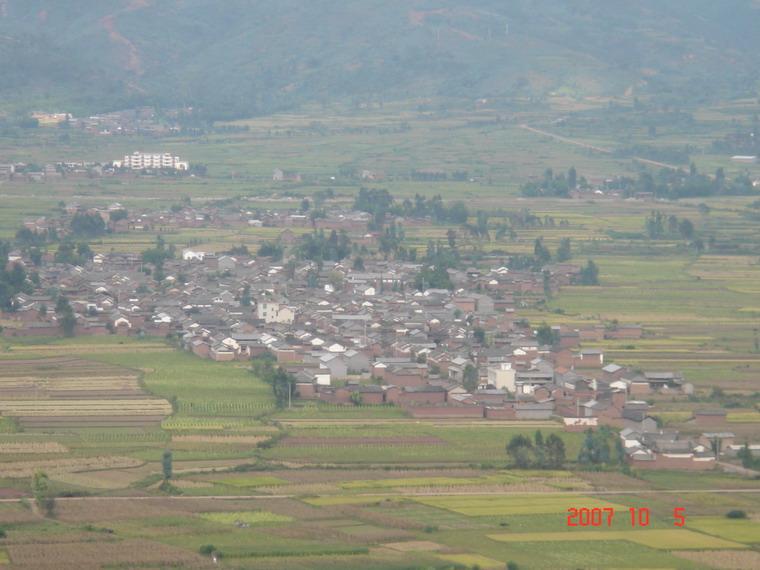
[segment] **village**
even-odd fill
[[[104,335],[163,337],[200,358],[223,362],[271,360],[288,374],[288,406],[311,402],[341,406],[396,406],[418,419],[469,418],[475,420],[555,420],[570,432],[609,426],[617,429],[629,464],[640,469],[712,470],[721,459],[733,456],[743,447],[726,423],[726,410],[703,407],[694,411],[688,436],[663,427],[652,415],[658,401],[689,400],[695,389],[678,370],[643,370],[609,362],[600,348],[588,348],[605,340],[638,340],[649,333],[636,323],[598,323],[578,328],[528,322],[521,310],[577,281],[584,268],[572,262],[547,263],[540,267],[511,268],[508,256],[486,255],[476,265],[447,269],[443,277],[414,255],[379,256],[383,232],[372,229],[371,213],[338,207],[319,217],[291,210],[252,211],[183,205],[160,211],[128,213],[119,203],[103,208],[62,207],[60,216],[24,221],[23,236],[67,236],[75,219],[94,220],[112,232],[158,232],[156,247],[142,254],[78,252],[78,257],[66,259],[51,251],[32,260],[29,249],[9,251],[8,268],[19,266],[34,274],[35,290],[14,295],[11,309],[0,314],[5,338]],[[275,228],[277,238],[252,251],[243,243],[229,251],[211,251],[199,246],[178,250],[165,244],[160,232],[203,227]],[[304,259],[304,246],[321,240],[324,247],[343,248],[342,260]],[[403,225],[431,224],[430,218],[392,220],[393,230],[403,234]]]

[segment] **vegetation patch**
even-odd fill
[[[264,525],[280,523],[291,522],[294,518],[284,515],[280,515],[265,511],[236,511],[234,512],[217,512],[201,513],[199,516],[205,520],[221,524],[241,526],[244,525]]]

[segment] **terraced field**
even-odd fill
[[[157,425],[172,413],[172,407],[167,400],[150,396],[140,385],[140,372],[118,366],[104,364],[79,358],[55,357],[36,360],[5,361],[0,369],[0,389],[4,397],[0,402],[0,415],[16,419],[22,427],[34,428],[69,427],[141,427]]]

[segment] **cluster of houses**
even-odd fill
[[[638,466],[695,469],[713,467],[716,455],[702,444],[660,429],[651,416],[650,402],[659,398],[687,398],[694,390],[677,371],[641,371],[606,361],[603,350],[591,348],[605,339],[639,339],[645,334],[641,326],[618,324],[553,327],[550,345],[519,315],[523,306],[545,294],[547,273],[553,290],[570,283],[580,269],[571,263],[549,264],[540,271],[509,269],[505,258],[489,258],[479,267],[447,270],[454,288],[417,290],[413,284],[422,264],[367,256],[359,270],[351,263],[302,261],[286,253],[298,237],[289,226],[300,224],[293,214],[268,212],[261,216],[262,223],[282,226],[280,242],[286,252],[284,260],[187,248],[164,264],[161,283],[156,282],[138,253],[100,253],[82,266],[57,263],[49,253],[35,270],[41,281],[33,294],[17,294],[14,311],[1,314],[5,337],[60,335],[63,331],[54,310],[57,295],[65,295],[74,311],[76,335],[146,335],[168,337],[198,357],[222,361],[244,361],[268,355],[291,374],[295,399],[339,405],[396,405],[418,418],[470,418],[512,420],[545,420],[558,417],[567,430],[584,430],[607,424],[620,429],[629,462]],[[229,215],[246,224],[246,213],[193,210],[190,206],[170,212],[133,215],[119,221],[129,230],[178,222],[219,223]],[[365,213],[336,212],[321,222],[364,236],[366,231]],[[697,425],[718,426],[714,410],[703,410],[695,419]],[[21,251],[12,251],[7,262],[33,266]],[[98,212],[105,217],[121,205],[115,204]]]
[[[41,127],[59,127],[64,125],[70,128],[82,130],[92,134],[103,135],[144,135],[163,136],[179,131],[174,121],[179,113],[185,113],[192,110],[168,110],[164,112],[164,116],[160,118],[153,107],[142,107],[122,110],[85,117],[76,117],[70,113],[38,111],[31,114],[32,118],[36,119]]]

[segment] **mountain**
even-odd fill
[[[757,94],[760,45],[760,3],[753,0],[572,0],[277,0],[0,0],[0,94],[6,107],[58,109],[91,112],[149,103],[164,106],[196,106],[216,118],[266,113],[308,103],[360,100],[387,100],[414,97],[488,98],[539,97],[556,92],[572,95],[622,95],[655,96],[668,103]]]

